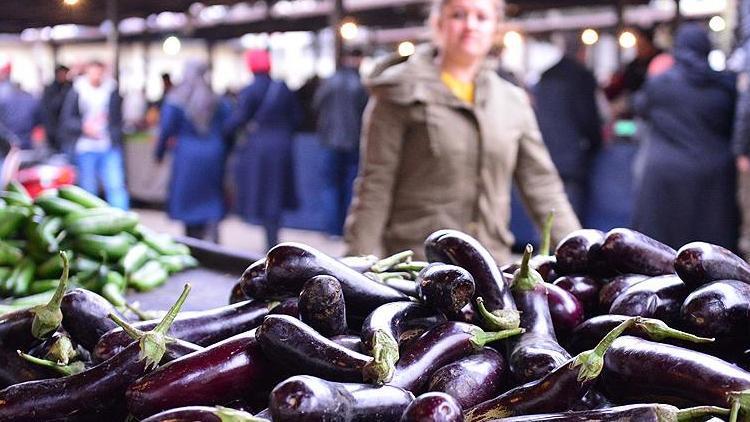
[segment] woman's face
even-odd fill
[[[492,46],[498,23],[498,12],[495,0],[451,0],[443,6],[437,24],[437,31],[443,54],[463,59],[482,58],[487,55]]]

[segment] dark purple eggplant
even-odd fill
[[[495,422],[545,422],[549,421],[562,422],[623,422],[627,421],[642,422],[677,422],[699,420],[712,415],[720,415],[725,416],[729,414],[729,409],[708,406],[684,409],[680,409],[671,405],[657,404],[636,404],[593,410],[548,414],[526,415],[514,417],[496,419]]]
[[[545,287],[547,291],[548,306],[557,337],[565,338],[577,325],[584,321],[584,310],[583,306],[578,299],[569,292],[553,284],[545,283]]]
[[[0,388],[4,388],[11,385],[30,381],[47,379],[60,377],[61,374],[50,368],[32,363],[22,358],[15,350],[11,350],[4,348],[0,348]]]
[[[630,336],[626,336],[616,340],[606,355],[601,385],[605,393],[624,401],[639,400],[650,397],[658,397],[659,401],[679,406],[692,404],[730,407],[735,401],[745,403],[750,389],[750,373],[730,363],[713,356],[676,346],[659,343]]]
[[[437,370],[430,378],[427,390],[446,393],[456,399],[460,404],[462,408],[468,408],[497,396],[503,391],[504,386],[508,384],[508,371],[506,362],[502,355],[492,348],[486,347],[475,353],[457,360]]]
[[[242,411],[224,407],[189,406],[169,410],[162,412],[142,420],[141,422],[221,422],[229,420],[236,422],[255,422],[270,421],[270,419],[265,419],[254,416],[252,414]]]
[[[710,283],[691,293],[685,300],[681,310],[681,318],[687,330],[705,337],[716,337],[719,348],[746,349],[750,342],[750,285],[740,281],[732,280],[725,280]]]
[[[237,334],[250,330],[259,326],[263,319],[277,303],[269,303],[257,301],[249,301],[198,312],[184,312],[179,315],[170,329],[169,336],[202,346],[208,346]],[[101,337],[94,348],[92,357],[97,363],[108,359],[128,345],[131,339],[123,330],[118,328],[108,332]],[[157,324],[153,321],[145,321],[132,324],[136,328],[144,331],[151,329]]]
[[[370,385],[331,382],[318,378],[304,375],[292,377],[278,384],[271,393],[269,401],[269,409],[274,422],[312,422],[323,421],[330,422],[367,421],[390,421],[399,419],[407,407],[414,399],[414,395],[405,390],[390,386],[375,387]]]
[[[463,422],[464,420],[461,406],[455,398],[447,394],[439,392],[429,392],[421,395],[414,400],[405,410],[401,418],[401,422]]]
[[[326,337],[330,337],[346,333],[347,329],[346,318],[346,306],[341,285],[335,277],[324,275],[312,277],[304,284],[299,296],[298,304],[300,320],[308,325]]]
[[[463,268],[447,264],[435,263],[427,266],[420,272],[417,281],[417,294],[421,300],[451,318],[459,314],[462,308],[472,301],[475,288],[474,280],[470,273]]]
[[[242,281],[238,281],[233,287],[230,293],[228,304],[233,304],[242,302],[252,299],[245,292],[242,285]]]
[[[567,275],[559,278],[552,283],[569,292],[580,301],[584,308],[584,315],[587,317],[596,315],[598,310],[600,284],[594,277],[583,275]]]
[[[58,330],[46,339],[38,343],[28,351],[28,354],[38,358],[51,360],[59,363],[65,365],[69,362],[78,358],[78,350],[84,350],[78,347],[64,330]]]
[[[286,315],[268,315],[257,331],[256,336],[264,353],[272,362],[294,374],[302,374],[320,376],[333,381],[360,382],[364,381],[363,367],[373,359],[369,356],[352,351],[326,338],[304,323]]]
[[[590,273],[596,266],[600,266],[599,251],[604,241],[604,234],[601,230],[587,229],[580,229],[569,234],[560,241],[555,251],[556,264],[555,268],[558,274],[573,274]]]
[[[692,289],[713,281],[724,280],[738,280],[750,284],[750,265],[741,258],[730,251],[720,246],[704,242],[693,242],[685,245],[679,249],[674,264],[675,270],[682,280]]]
[[[637,318],[630,318],[609,333],[594,349],[581,353],[538,380],[522,385],[504,393],[497,397],[479,404],[465,411],[465,419],[469,422],[482,422],[507,417],[539,413],[566,411],[586,394],[601,372],[604,356],[614,340],[628,328],[636,323]]]
[[[599,311],[602,313],[608,313],[611,306],[614,301],[619,295],[632,286],[642,281],[646,280],[649,276],[638,274],[622,274],[624,275],[619,275],[609,280],[603,285],[599,291]]]
[[[272,365],[263,354],[255,337],[255,329],[215,344],[201,351],[171,362],[146,375],[130,385],[126,392],[128,411],[137,417],[142,418],[173,408],[198,405],[225,405],[235,400],[243,399],[264,391],[266,395],[278,378],[273,372]]]
[[[354,335],[344,334],[341,335],[330,337],[330,340],[346,348],[359,353],[365,353],[363,344],[360,336]]]
[[[300,318],[299,309],[299,297],[294,297],[281,300],[279,304],[271,308],[268,314],[277,314],[288,315],[295,318]]]
[[[444,318],[438,314],[430,307],[416,302],[395,302],[382,305],[376,309],[367,317],[362,325],[361,334],[364,353],[374,357],[373,361],[365,367],[367,379],[373,379],[377,382],[386,382],[391,379],[396,363],[399,359],[399,345],[402,340],[402,335],[410,329],[410,325],[413,321],[427,319],[439,321]]]
[[[464,268],[471,274],[475,282],[475,297],[482,297],[488,310],[497,317],[491,324],[484,322],[484,327],[491,330],[499,330],[517,328],[520,323],[520,317],[517,310],[507,281],[503,275],[489,251],[474,238],[462,232],[455,230],[439,230],[428,236],[424,243],[428,260],[432,261],[436,258],[449,258],[448,263]]]
[[[655,276],[671,274],[675,273],[674,262],[677,254],[675,250],[668,246],[639,232],[624,228],[609,230],[601,247],[601,254],[610,266],[621,273],[631,273]]]
[[[322,275],[334,276],[341,284],[349,316],[364,318],[377,307],[386,303],[409,300],[407,296],[387,286],[372,280],[335,259],[307,245],[289,242],[278,244],[269,251],[266,258],[266,277],[275,290],[284,292],[288,295],[298,295],[305,281],[315,276]]]
[[[640,316],[659,319],[671,324],[678,320],[681,306],[689,292],[688,288],[677,275],[672,274],[650,278],[632,286],[619,295],[610,308],[610,314],[615,314],[633,316]]]
[[[265,271],[266,259],[263,258],[250,264],[243,273],[238,282],[246,296],[255,299],[281,299],[290,295],[284,295],[273,291],[272,286],[267,280]]]
[[[583,398],[572,406],[570,410],[573,411],[581,411],[601,409],[609,408],[617,406],[609,399],[594,385],[586,394]]]
[[[110,359],[81,373],[60,378],[26,382],[10,386],[0,392],[0,421],[22,421],[90,419],[100,416],[109,416],[122,414],[126,388],[133,382],[158,364],[165,347],[165,334],[182,306],[190,289],[187,284],[180,297],[157,327],[138,341],[133,342]]]
[[[63,297],[61,307],[64,317],[62,322],[63,326],[73,339],[88,350],[92,350],[103,335],[119,326],[107,317],[112,312],[125,319],[108,300],[94,292],[79,287],[66,293]]]
[[[523,333],[523,329],[519,328],[497,332],[486,332],[475,325],[449,321],[444,322],[429,330],[402,350],[401,356],[396,365],[393,377],[388,384],[403,388],[417,394],[423,393],[432,374],[445,365],[482,349],[486,344],[500,340]]]

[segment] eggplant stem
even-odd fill
[[[741,412],[745,416],[741,419],[744,421],[750,420],[750,390],[742,390],[744,391],[733,392],[728,395],[731,399],[732,407],[731,409],[734,415],[734,420],[737,420]],[[730,422],[733,420],[730,413]]]
[[[53,343],[45,357],[61,365],[67,365],[71,360],[76,358],[77,353],[69,337],[65,336],[61,336]]]
[[[486,332],[480,329],[477,329],[470,339],[471,344],[478,350],[485,346],[486,344],[504,339],[524,333],[526,330],[522,328],[516,328],[512,329],[494,332]]]
[[[392,270],[396,271],[411,272],[419,272],[429,265],[429,263],[422,261],[414,261],[406,263],[400,263],[393,266]]]
[[[410,250],[406,250],[385,258],[379,261],[374,264],[370,268],[372,272],[379,273],[387,271],[397,264],[410,262],[411,258],[414,254],[414,252]]]
[[[677,422],[688,422],[695,419],[713,415],[716,416],[725,416],[730,414],[730,409],[723,408],[715,406],[699,406],[677,410]]]
[[[529,273],[529,262],[531,257],[533,253],[533,247],[529,244],[527,244],[524,251],[520,268],[514,278],[524,278],[528,277]],[[515,284],[515,279],[514,282]]]
[[[395,366],[400,357],[399,352],[398,344],[392,337],[381,330],[377,330],[373,333],[372,344],[373,344],[371,352],[373,360],[367,363],[363,368],[363,378],[368,381],[378,384],[383,384],[391,380],[395,371]]]
[[[486,309],[482,296],[476,298],[477,307],[480,314],[487,326],[492,331],[498,331],[518,328],[520,325],[520,313],[516,310],[507,310],[503,309],[497,310],[491,312]]]
[[[625,320],[607,334],[597,345],[594,349],[583,352],[576,356],[571,364],[571,369],[581,365],[577,379],[579,382],[584,381],[589,381],[595,379],[600,373],[603,368],[604,362],[604,356],[606,352],[615,340],[638,321],[643,318],[638,317],[633,317]]]
[[[216,406],[214,413],[219,418],[221,422],[271,422],[267,419],[257,417],[249,413],[243,411],[225,407],[220,406]]]
[[[62,365],[46,359],[41,359],[25,353],[17,349],[17,354],[23,359],[29,362],[40,366],[49,368],[64,376],[74,375],[85,370],[85,366],[82,361],[72,363],[74,364]]]
[[[134,340],[138,341],[146,334],[141,330],[134,327],[129,323],[121,318],[117,314],[111,313],[107,316],[125,331],[124,332]]]
[[[659,341],[666,339],[677,339],[695,343],[709,343],[714,341],[714,338],[707,338],[701,337],[679,330],[670,327],[661,320],[649,318],[643,318],[635,324],[637,325],[649,334],[649,337],[654,340]]]
[[[129,311],[135,315],[139,320],[144,321],[151,319],[145,312],[140,310],[136,305],[125,302],[124,307]]]
[[[535,269],[530,267],[530,259],[533,252],[533,248],[531,245],[527,244],[523,257],[521,265],[519,269],[514,272],[511,288],[514,291],[530,291],[535,289],[539,284],[544,282],[543,278]]]
[[[31,331],[33,336],[38,339],[43,339],[47,337],[58,328],[62,321],[63,317],[62,312],[60,308],[62,299],[66,291],[69,278],[69,260],[65,251],[60,251],[59,254],[63,262],[63,271],[60,280],[53,296],[47,304],[34,307],[32,311],[34,314]]]
[[[542,228],[542,232],[541,243],[538,255],[543,256],[550,256],[551,234],[552,225],[554,218],[555,210],[553,209],[548,213]]]
[[[737,400],[733,400],[728,421],[731,422],[737,422],[740,408],[741,406],[740,402]]]

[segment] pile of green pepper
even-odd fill
[[[23,298],[23,304],[47,301],[56,287],[62,271],[62,265],[58,255],[59,250],[73,251],[71,262],[71,285],[83,287],[101,294],[117,306],[125,306],[124,291],[128,286],[145,292],[163,284],[170,274],[197,265],[187,246],[174,242],[169,236],[152,232],[140,224],[137,214],[110,207],[106,202],[76,186],[66,186],[45,191],[34,200],[20,184],[14,182],[9,185],[6,191],[0,192],[0,298],[9,298],[2,305],[12,307],[16,298]]]

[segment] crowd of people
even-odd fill
[[[633,119],[639,123],[632,227],[676,248],[694,239],[712,242],[737,251],[741,212],[737,204],[737,172],[750,173],[749,139],[736,139],[747,131],[735,131],[734,152],[732,142],[737,92],[734,74],[711,70],[707,56],[713,48],[705,26],[687,22],[676,32],[671,50],[656,49],[648,30],[638,32],[637,55],[603,87],[586,65],[585,52],[577,36],[564,36],[550,41],[558,47],[534,86],[525,86],[498,67],[493,52],[502,17],[502,0],[434,0],[429,22],[434,37],[408,57],[393,55],[379,59],[373,71],[361,78],[362,50],[348,49],[334,75],[324,80],[312,78],[296,92],[271,76],[272,63],[268,51],[247,51],[246,64],[254,80],[233,99],[213,93],[207,78],[208,63],[188,60],[178,84],[165,88],[164,99],[157,104],[160,119],[153,160],[161,163],[167,154],[173,155],[166,210],[171,218],[184,222],[186,235],[218,242],[218,225],[230,210],[249,222],[262,223],[268,248],[277,242],[283,213],[298,206],[292,159],[294,142],[317,142],[326,147],[325,164],[336,199],[325,231],[343,237],[351,254],[384,254],[409,248],[419,253],[426,234],[441,228],[461,229],[478,238],[502,263],[508,260],[515,239],[509,228],[511,188],[515,184],[532,220],[539,225],[550,210],[556,211],[552,234],[555,241],[587,222],[592,161],[603,145],[617,137],[616,122]],[[104,64],[92,61],[73,83],[68,68],[59,66],[40,103],[9,81],[9,69],[0,68],[0,128],[21,148],[31,148],[33,127],[44,125],[49,148],[68,154],[78,169],[78,184],[92,192],[101,192],[112,205],[127,209],[129,202],[123,170],[121,103],[116,84],[106,76]],[[234,203],[227,205],[224,185],[228,173],[235,187]]]

